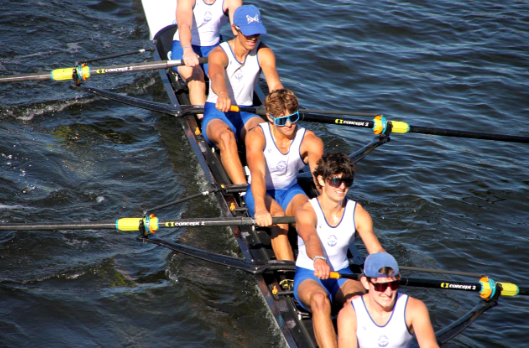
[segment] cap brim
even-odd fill
[[[240,31],[241,31],[243,35],[247,36],[258,35],[262,35],[267,34],[267,32],[264,26],[260,25],[261,26],[251,26],[243,27],[245,26],[240,26]]]

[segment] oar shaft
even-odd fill
[[[166,61],[157,61],[137,63],[132,64],[128,65],[116,65],[104,67],[95,68],[91,68],[91,74],[99,75],[100,74],[108,74],[129,72],[162,69],[170,68],[172,67],[181,66],[185,64],[183,60],[170,60]],[[199,63],[207,63],[207,57],[203,57],[199,59]]]
[[[183,60],[170,60],[168,61],[159,61],[136,63],[125,65],[116,65],[92,68],[85,66],[80,69],[78,73],[83,75],[85,80],[92,75],[102,75],[118,73],[132,72],[149,70],[164,69],[184,65]],[[63,68],[52,70],[51,72],[45,73],[28,74],[0,77],[0,82],[13,82],[30,81],[49,80],[60,81],[73,79],[74,75],[74,71],[79,67],[72,67],[68,68]],[[198,60],[202,64],[207,62],[207,57],[203,57]]]
[[[478,292],[482,298],[488,299],[494,295],[495,289],[497,284],[501,285],[501,296],[529,295],[529,289],[520,289],[516,284],[503,282],[495,282],[487,277],[482,277],[479,282],[458,282],[432,279],[412,278],[401,278],[401,285],[406,286],[432,288]],[[356,280],[360,280],[362,274],[344,274],[336,272],[331,272],[330,277],[334,279],[344,278]]]
[[[49,230],[47,231],[56,230],[80,230],[103,229],[116,229],[116,222],[101,222],[97,223],[16,223],[0,224],[0,230],[16,231],[33,230]]]
[[[80,230],[103,229],[116,229],[122,231],[140,231],[140,227],[143,222],[146,229],[152,233],[161,228],[194,227],[251,225],[255,225],[255,219],[248,217],[218,218],[184,219],[178,219],[161,221],[156,217],[152,216],[147,218],[122,218],[114,222],[84,223],[37,223],[33,224],[27,223],[9,223],[0,225],[0,230],[16,231],[31,230]],[[295,222],[295,217],[291,216],[273,217],[273,224],[287,224]]]
[[[436,135],[443,136],[450,136],[468,138],[481,139],[488,140],[505,141],[512,142],[529,143],[529,137],[513,136],[509,135],[495,134],[474,132],[446,129],[426,127],[412,126],[410,125],[409,133],[416,133]]]

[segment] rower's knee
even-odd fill
[[[326,293],[318,292],[311,296],[310,303],[310,305],[312,312],[319,312],[321,313],[326,312],[330,312],[331,306],[330,300]]]
[[[230,128],[225,128],[221,130],[220,129],[218,136],[218,143],[217,145],[221,151],[225,151],[229,149],[236,149],[237,145],[235,135]]]

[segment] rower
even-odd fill
[[[366,291],[360,282],[352,279],[330,279],[330,272],[334,271],[351,274],[347,253],[349,244],[354,240],[356,232],[360,236],[368,252],[373,253],[384,250],[373,231],[373,224],[370,214],[358,203],[345,197],[353,183],[354,175],[354,163],[345,153],[323,154],[313,174],[320,192],[319,196],[308,201],[296,212],[296,227],[298,234],[298,256],[296,262],[296,271],[294,279],[294,296],[303,308],[311,311],[315,336],[319,347],[337,347],[336,335],[331,316],[331,303],[340,308],[348,298],[361,294]]]
[[[242,5],[242,0],[177,0],[176,18],[178,29],[174,36],[170,59],[174,60],[182,59],[186,65],[175,68],[189,88],[189,96],[191,104],[196,105],[204,105],[206,98],[206,87],[204,74],[208,68],[207,63],[201,66],[198,59],[201,57],[207,57],[210,51],[219,45],[220,41],[220,32],[221,28],[228,20],[228,15],[231,23],[233,23],[233,15],[235,10]],[[202,118],[201,113],[198,118]]]
[[[379,252],[370,255],[366,258],[361,282],[368,293],[354,299],[341,310],[338,317],[338,341],[339,347],[368,347],[383,346],[389,348],[402,348],[409,347],[414,333],[421,348],[428,348],[439,347],[437,343],[427,308],[422,301],[398,292],[401,278],[397,262],[393,256],[384,252]]]
[[[204,118],[202,124],[202,133],[208,142],[218,147],[222,163],[233,184],[247,184],[246,177],[238,154],[237,141],[244,143],[247,132],[263,121],[261,117],[251,113],[242,111],[238,112],[230,111],[231,105],[248,106],[253,106],[253,94],[262,70],[270,91],[283,88],[276,69],[276,61],[273,51],[259,40],[260,36],[266,33],[259,10],[254,5],[244,5],[235,10],[232,28],[235,38],[222,44],[211,51],[208,58],[209,64],[210,89],[204,109]]]
[[[293,216],[298,208],[309,199],[297,181],[297,174],[307,163],[312,171],[316,169],[316,164],[323,154],[324,148],[322,140],[311,131],[298,126],[299,114],[299,107],[298,100],[292,91],[285,89],[278,89],[267,95],[264,102],[268,121],[251,130],[246,137],[246,153],[248,166],[250,170],[249,185],[245,197],[245,201],[251,216],[255,218],[257,225],[262,226],[272,226],[272,216]],[[294,255],[288,239],[288,224],[281,224],[271,227],[272,241],[272,247],[278,260],[289,260],[294,261]]]

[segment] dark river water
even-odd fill
[[[374,112],[418,126],[529,136],[529,4],[525,1],[331,1],[250,1],[261,8],[268,34],[262,39],[276,51],[279,74],[285,86],[295,91],[305,108]],[[236,271],[194,260],[158,247],[137,242],[134,234],[92,230],[52,232],[0,232],[0,347],[247,347],[282,346],[282,341],[252,277]],[[142,210],[204,190],[206,182],[179,125],[170,117],[103,100],[69,89],[69,82],[44,81],[0,84],[0,222],[61,222],[112,221],[121,217],[141,216]],[[376,231],[384,247],[394,254],[402,265],[486,274],[494,279],[529,286],[529,201],[529,145],[513,143],[416,134],[394,134],[390,143],[379,148],[358,164],[357,176],[350,194],[372,214]],[[149,47],[149,32],[140,0],[74,0],[54,1],[0,0],[0,75],[33,73],[74,66],[76,61]],[[501,298],[498,304],[446,347],[520,347],[527,344],[529,297]],[[410,293],[426,301],[435,329],[440,329],[467,312],[479,299],[478,294],[441,290],[410,289]],[[93,77],[87,84],[150,100],[168,102],[157,72],[146,72]],[[237,255],[237,246],[227,229],[186,229],[161,231],[161,237],[224,254]],[[374,137],[370,130],[312,123],[304,124],[323,138],[327,151],[353,152]],[[214,217],[220,214],[213,199],[204,198],[174,207],[165,213],[167,218]],[[100,66],[150,60],[148,53],[90,64]],[[403,275],[474,281],[478,279],[417,273]]]

